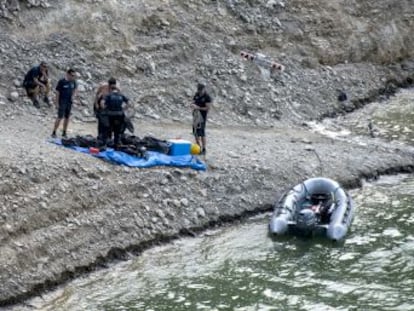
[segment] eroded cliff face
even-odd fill
[[[196,81],[203,80],[209,85],[216,102],[216,119],[228,122],[250,122],[267,125],[282,121],[299,122],[354,109],[363,101],[381,93],[392,91],[398,85],[412,82],[414,41],[411,34],[414,28],[414,7],[409,0],[357,1],[322,0],[256,1],[187,1],[173,0],[136,1],[128,0],[52,1],[32,1],[2,1],[3,13],[7,11],[10,18],[2,21],[1,63],[6,69],[0,75],[0,82],[6,97],[13,91],[24,94],[11,83],[11,76],[20,79],[26,70],[41,59],[47,59],[52,65],[52,75],[57,78],[67,66],[75,66],[81,75],[84,109],[77,114],[80,119],[91,118],[90,104],[91,92],[97,83],[113,75],[121,80],[124,88],[136,102],[136,116],[158,118],[183,118],[183,108],[190,98]],[[261,53],[286,66],[285,72],[270,72],[240,58],[241,50]],[[345,89],[352,101],[345,105],[337,102],[337,89]],[[25,100],[20,97],[18,103]]]
[[[348,62],[370,61],[376,63],[389,63],[412,57],[414,40],[411,34],[414,26],[414,8],[410,0],[355,1],[327,0],[290,0],[286,1],[268,0],[244,1],[231,0],[221,1],[156,1],[111,1],[90,0],[85,1],[28,0],[24,1],[10,0],[1,0],[0,5],[0,15],[7,16],[12,20],[18,17],[23,22],[32,22],[30,29],[38,34],[39,38],[48,33],[54,33],[58,27],[62,30],[78,25],[73,30],[77,36],[91,40],[119,30],[124,40],[114,42],[122,42],[136,47],[140,34],[156,30],[165,34],[178,31],[191,34],[191,26],[187,22],[198,28],[206,35],[216,36],[216,41],[231,37],[241,46],[255,45],[259,48],[274,48],[276,57],[288,52],[293,56],[316,58],[319,62],[333,64]],[[36,18],[28,18],[27,8],[50,8],[42,13],[35,11]],[[111,27],[115,24],[120,27]]]
[[[310,60],[314,58],[314,63],[334,65],[341,63],[354,63],[367,62],[385,64],[412,57],[413,38],[410,34],[414,26],[414,8],[410,1],[335,1],[322,0],[318,1],[304,0],[286,1],[285,9],[277,15],[280,22],[279,29],[268,31],[271,24],[272,10],[267,10],[267,18],[263,19],[265,24],[258,18],[253,19],[253,23],[257,25],[259,34],[266,39],[272,38],[275,32],[283,39],[281,44],[273,45],[277,48],[286,49],[293,55]],[[245,6],[245,15],[249,17],[252,9]]]

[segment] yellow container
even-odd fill
[[[201,150],[200,146],[197,144],[191,144],[190,152],[192,155],[196,155],[200,154]]]

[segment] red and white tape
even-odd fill
[[[264,67],[268,67],[272,70],[277,70],[284,71],[285,67],[281,64],[270,60],[264,55],[259,53],[253,54],[248,52],[242,51],[241,50],[240,54],[245,60],[249,60],[254,62]]]

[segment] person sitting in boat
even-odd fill
[[[318,215],[319,215],[321,224],[322,223],[328,223],[329,221],[330,214],[331,214],[334,202],[335,202],[333,193],[315,193],[317,194],[312,194],[309,199],[309,200],[311,204],[309,208],[313,210],[317,216]]]

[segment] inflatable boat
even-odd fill
[[[285,193],[275,205],[269,227],[271,235],[282,235],[289,234],[309,236],[320,235],[325,236],[329,239],[336,241],[342,240],[346,235],[352,222],[355,211],[354,205],[350,196],[337,182],[327,178],[318,177],[309,179],[295,186],[290,190]]]

